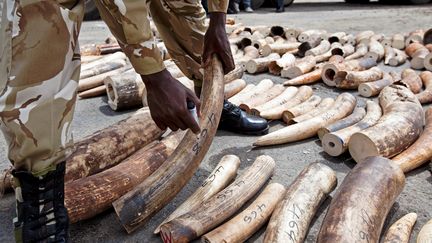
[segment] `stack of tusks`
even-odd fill
[[[102,95],[106,93],[108,96],[108,103],[111,108],[115,110],[126,109],[144,105],[147,106],[145,87],[140,75],[136,74],[128,62],[125,54],[121,52],[120,46],[112,36],[105,40],[106,44],[90,45],[86,45],[81,48],[82,62],[80,79],[78,87],[79,97],[86,98]],[[182,84],[189,88],[193,88],[193,82],[184,76],[182,72],[172,60],[164,43],[160,41],[157,45],[160,51],[161,56],[164,61],[164,65],[174,78],[178,79]],[[151,23],[153,34],[158,37],[158,33],[152,21]],[[227,19],[227,26],[234,26],[234,19]]]
[[[81,77],[78,88],[80,98],[85,98],[97,96],[106,93],[108,97],[108,105],[114,110],[128,109],[141,106],[147,106],[146,91],[145,86],[140,75],[133,70],[130,65],[126,65],[126,56],[121,51],[113,54],[107,55],[88,63],[83,64]],[[173,61],[167,59],[164,63],[167,69],[171,74],[175,78],[186,87],[193,90],[194,85],[193,81],[184,76],[182,72]],[[245,68],[240,66],[225,76],[225,82],[230,82],[242,77]],[[232,85],[226,88],[228,95],[233,95],[229,91],[242,89],[245,86],[239,85],[232,87]]]
[[[183,212],[178,212],[178,217],[168,218],[166,223],[163,223],[160,228],[161,237],[166,242],[189,242],[205,234],[205,236],[212,242],[218,242],[225,237],[229,237],[236,242],[245,240],[263,225],[271,214],[275,206],[279,201],[286,189],[281,185],[276,183],[269,184],[263,191],[260,196],[253,201],[250,206],[243,211],[238,215],[218,228],[214,229],[240,209],[243,204],[253,197],[274,173],[275,162],[271,157],[263,155],[256,158],[254,163],[228,186],[222,190],[214,192],[214,195],[210,195],[206,201],[194,200],[198,198],[189,198],[186,202],[192,202],[193,208],[186,207]],[[253,212],[261,217],[253,217]],[[199,194],[200,188],[194,195]],[[237,156],[233,156],[238,160]],[[249,220],[245,219],[249,216]],[[233,225],[237,227],[229,227]]]
[[[392,158],[395,163],[399,165],[404,172],[410,171],[429,161],[432,156],[432,150],[429,145],[431,137],[432,110],[428,109],[425,116],[422,107],[413,93],[406,88],[400,85],[393,85],[384,88],[379,97],[380,106],[372,101],[367,101],[367,112],[359,122],[332,130],[338,122],[329,126],[322,128],[323,135],[321,139],[324,150],[329,154],[333,156],[339,156],[349,148],[351,155],[355,161],[359,162],[370,156],[376,156],[378,155]],[[426,120],[426,126],[423,131],[424,120]]]
[[[72,153],[66,161],[66,172],[65,176],[66,186],[66,201],[68,201],[69,194],[67,192],[69,188],[74,187],[73,184],[75,182],[88,180],[93,175],[100,173],[109,168],[114,167],[132,154],[147,150],[154,145],[154,141],[158,140],[164,132],[158,128],[151,118],[150,112],[148,108],[142,108],[128,118],[99,131],[76,142],[73,147]],[[69,216],[73,219],[74,215],[70,213]],[[10,186],[11,182],[5,183]],[[84,211],[87,209],[79,209]]]
[[[393,159],[400,164],[405,173],[419,166],[430,159],[432,155],[432,150],[428,150],[427,140],[430,136],[429,128],[430,110],[426,111],[426,127],[423,133],[424,116],[422,108],[414,94],[406,88],[400,85],[393,85],[384,88],[380,95],[379,99],[381,107],[372,101],[367,101],[367,113],[360,121],[344,128],[333,129],[323,128],[329,132],[324,134],[321,139],[324,150],[329,154],[333,156],[339,156],[349,148],[352,156],[356,161],[362,161],[366,156],[377,155],[392,157],[400,153],[402,153]],[[406,159],[410,160],[410,169],[406,166],[408,161]],[[413,148],[407,148],[412,144]]]
[[[394,242],[402,242],[406,243],[410,242],[410,235],[417,218],[417,213],[411,213],[407,214],[392,224],[384,235],[382,231],[387,216],[398,195],[402,192],[405,184],[405,177],[401,168],[391,161],[383,157],[379,157],[371,156],[362,161],[348,173],[334,195],[322,224],[318,235],[317,242],[321,243],[330,242],[355,242],[359,241],[380,242],[380,236],[383,235],[383,242],[387,243]],[[417,237],[417,242],[430,242],[432,233],[431,220],[422,228]],[[362,200],[361,204],[357,203]]]
[[[286,36],[298,37],[300,42],[289,46],[281,41],[266,45],[271,54],[261,59],[249,59],[245,69],[251,72],[261,72],[267,68],[303,79],[306,72],[323,74],[325,65],[316,67],[317,57],[336,50],[348,58],[332,57],[327,64],[343,68],[327,75],[334,77],[335,86],[343,88],[375,83],[365,90],[371,96],[381,92],[379,98],[380,106],[369,100],[365,108],[356,108],[356,99],[347,92],[334,99],[317,97],[308,86],[282,88],[269,80],[263,80],[257,86],[248,85],[240,79],[244,66],[239,68],[223,80],[221,65],[216,61],[206,72],[214,82],[206,82],[203,91],[204,100],[201,125],[204,132],[198,138],[190,132],[173,133],[159,140],[162,133],[151,120],[148,109],[144,108],[128,119],[94,134],[75,144],[75,151],[69,160],[66,174],[65,201],[72,222],[89,218],[109,208],[112,203],[124,226],[129,233],[145,222],[178,193],[191,177],[205,153],[215,132],[223,95],[250,112],[272,119],[284,118],[287,123],[298,123],[258,139],[255,145],[260,146],[295,141],[317,135],[322,139],[324,147],[338,147],[329,153],[340,154],[349,148],[351,155],[359,164],[344,180],[330,206],[317,240],[354,241],[340,225],[355,229],[373,241],[378,239],[385,217],[404,184],[403,173],[414,169],[430,159],[432,152],[427,145],[431,139],[432,109],[426,111],[426,126],[423,132],[424,116],[420,102],[431,99],[431,72],[426,71],[418,75],[411,70],[405,70],[400,79],[382,72],[373,66],[391,51],[383,38],[367,32],[357,35],[357,44],[367,43],[370,53],[363,54],[364,58],[349,64],[349,51],[337,49],[334,40],[346,38],[346,43],[354,40],[343,33],[336,33],[315,45],[311,45],[316,35],[311,32],[285,31]],[[199,189],[161,224],[162,239],[185,243],[202,235],[206,242],[233,241],[245,241],[271,217],[265,236],[265,242],[286,242],[292,239],[304,240],[311,220],[320,204],[336,186],[335,173],[325,165],[314,163],[305,168],[285,193],[284,187],[277,183],[269,184],[247,208],[221,226],[216,227],[232,215],[261,188],[273,173],[275,162],[268,156],[259,156],[253,165],[231,184],[225,187],[234,178],[240,161],[235,155],[225,156]],[[105,76],[104,81],[109,94],[117,95],[117,109],[137,96],[141,99],[145,88],[138,74],[129,71],[123,77]],[[118,69],[128,70],[123,53],[115,53],[109,56],[89,58],[80,76],[85,79]],[[425,47],[419,45],[415,34],[406,45],[414,67],[427,57]],[[308,43],[311,47],[305,51],[306,56],[299,62],[292,62],[292,55],[285,50],[300,48],[301,44]],[[408,214],[399,221],[405,228],[403,232],[406,240],[416,219],[416,214]],[[350,214],[362,215],[364,210],[372,214],[374,227],[344,216]],[[123,101],[114,91],[138,89]],[[370,201],[360,207],[352,204],[369,192]],[[380,209],[373,206],[380,200],[374,190],[386,193]],[[397,230],[392,226],[384,237],[389,241],[394,238]],[[420,239],[431,231],[428,223],[419,234]],[[390,43],[396,47],[400,38],[395,35]],[[378,131],[386,131],[393,136],[384,138]],[[184,147],[200,148],[192,151],[182,151]],[[281,229],[290,229],[289,234],[280,234]],[[393,157],[392,164],[386,158],[372,156]],[[280,33],[277,27],[268,33]],[[354,187],[363,189],[361,195]],[[339,195],[350,195],[350,200]],[[421,92],[422,81],[426,88]],[[381,50],[377,43],[386,47]],[[292,222],[293,214],[298,218]],[[276,69],[269,68],[276,63]],[[224,82],[226,91],[222,93]],[[250,215],[260,215],[259,219]]]
[[[279,130],[263,136],[259,138],[255,141],[254,146],[263,146],[279,144],[292,142],[301,140],[312,137],[317,134],[318,130],[323,126],[325,126],[343,118],[352,113],[356,104],[356,98],[352,95],[348,93],[341,93],[334,102],[328,109],[324,110],[319,114],[311,118],[286,127]],[[308,88],[308,86],[303,86],[300,88]],[[287,101],[290,102],[291,100]]]
[[[269,156],[260,156],[255,161],[243,174],[222,190],[228,179],[234,177],[239,161],[236,156],[230,155],[224,157],[220,163],[205,181],[202,186],[165,220],[155,232],[160,232],[162,241],[180,243],[189,242],[202,236],[202,242],[244,242],[264,225],[269,220],[264,236],[264,242],[304,242],[311,222],[318,209],[330,193],[336,188],[337,182],[336,173],[327,166],[316,162],[308,165],[297,177],[286,190],[283,186],[277,183],[271,183],[242,211],[231,217],[234,213],[258,191],[273,173],[275,162]],[[374,242],[378,242],[386,217],[397,197],[403,189],[405,184],[405,177],[402,170],[395,164],[385,158],[372,156],[363,161],[346,176],[332,200],[323,222],[316,242],[354,242],[358,237],[367,238]],[[411,231],[417,219],[417,214],[409,213],[395,222],[384,235],[384,242],[391,242],[396,239],[400,242],[409,242]],[[431,235],[431,223],[427,223],[419,233],[418,240],[424,240]],[[222,163],[228,160],[232,166],[221,171]],[[347,229],[353,229],[359,232],[354,234]],[[209,193],[205,193],[203,188],[207,186]],[[358,200],[364,200],[363,204],[358,204]]]
[[[230,34],[231,40],[242,39],[241,43],[232,40],[232,50],[237,64],[245,66],[247,72],[254,74],[268,71],[273,74],[289,78],[284,85],[301,85],[313,83],[322,78],[327,85],[345,89],[355,89],[364,90],[365,94],[371,96],[370,92],[378,94],[380,90],[366,90],[370,87],[364,88],[364,84],[375,83],[382,88],[391,84],[392,80],[388,74],[375,67],[382,59],[386,65],[397,66],[403,64],[408,56],[412,58],[411,63],[413,69],[429,68],[432,64],[432,55],[428,49],[432,49],[431,39],[430,35],[421,31],[415,31],[406,36],[399,34],[389,37],[369,31],[363,31],[354,36],[339,32],[329,35],[325,31],[315,30],[304,31],[276,26],[269,28],[262,27],[252,28],[240,26]],[[250,39],[246,44],[245,39]],[[293,54],[301,58],[297,59]]]
[[[284,85],[301,85],[313,83],[322,78],[326,84],[345,89],[355,89],[364,90],[365,95],[372,95],[366,84],[377,82],[379,86],[388,85],[392,82],[388,74],[375,67],[376,63],[383,59],[385,64],[396,66],[405,62],[407,56],[411,57],[412,68],[417,69],[424,67],[428,69],[432,66],[432,57],[430,39],[429,35],[420,30],[410,33],[407,37],[397,34],[390,38],[375,33],[371,31],[362,31],[355,36],[340,32],[330,34],[322,30],[313,30],[303,31],[296,29],[288,29],[278,26],[268,27],[264,26],[248,27],[233,24],[231,20],[227,25],[232,51],[236,61],[239,65],[238,69],[242,69],[252,73],[268,72],[290,78]],[[99,55],[121,50],[118,44],[111,41],[107,44],[82,48],[83,60],[82,71],[78,89],[80,97],[85,98],[108,93],[108,103],[112,109],[117,110],[143,105],[147,105],[145,87],[139,75],[135,74],[123,53],[119,52],[104,56]],[[191,87],[193,82],[184,76],[181,71],[172,60],[166,60],[165,65],[169,72],[187,87]],[[245,86],[243,81],[238,81],[227,87],[227,99]],[[164,43],[159,43],[158,46],[165,60],[170,58]],[[303,58],[296,60],[294,53]],[[401,50],[405,48],[406,54]]]
[[[76,143],[72,155],[68,158],[65,179],[65,202],[71,222],[75,222],[90,218],[107,209],[113,205],[124,227],[130,232],[146,221],[172,199],[191,178],[207,151],[215,134],[222,108],[224,77],[221,63],[214,56],[211,65],[206,68],[202,93],[201,117],[200,124],[202,131],[198,136],[190,131],[173,133],[159,140],[163,133],[152,120],[148,108],[143,108],[127,119],[100,131]],[[274,172],[272,167],[264,166],[269,173],[267,179]],[[9,177],[5,177],[8,181],[2,182],[2,186],[12,184]],[[229,168],[233,161],[223,162],[224,167]],[[218,168],[213,174],[218,173],[223,169]],[[141,202],[139,208],[133,202]],[[225,178],[227,183],[232,175]],[[271,159],[263,159],[274,163]],[[201,194],[196,197],[206,196]]]
[[[175,196],[191,178],[196,170],[207,151],[216,132],[218,123],[222,109],[223,100],[224,96],[223,92],[224,80],[222,65],[216,57],[212,57],[212,64],[207,67],[204,74],[204,83],[201,96],[202,96],[201,115],[200,122],[201,132],[198,136],[191,131],[187,131],[182,140],[174,151],[160,167],[145,180],[114,202],[113,206],[119,218],[121,223],[128,232],[131,232],[146,222]]]
[[[372,61],[357,62],[348,64],[350,60],[361,58],[374,60],[378,62],[385,57],[384,63],[395,66],[402,64],[408,55],[411,59],[412,68],[417,69],[425,68],[430,69],[432,62],[431,44],[429,34],[419,30],[413,32],[406,36],[397,34],[390,38],[375,33],[371,31],[362,31],[355,36],[340,32],[330,34],[322,30],[313,30],[303,31],[296,29],[288,29],[278,26],[268,27],[264,26],[248,27],[233,24],[231,20],[227,25],[231,46],[236,62],[249,72],[254,73],[269,71],[275,74],[290,78],[285,85],[299,85],[313,83],[320,79],[319,73],[326,84],[343,88],[355,88],[364,83],[386,78],[386,74],[375,68],[367,70],[375,65]],[[146,105],[145,90],[141,77],[132,71],[130,64],[127,64],[125,55],[119,52],[113,53],[121,50],[118,44],[114,41],[110,40],[108,44],[94,45],[82,48],[83,62],[78,91],[80,97],[85,98],[107,93],[110,107],[116,110],[123,109],[143,104]],[[165,65],[175,78],[179,78],[182,83],[189,87],[193,83],[185,77],[172,60],[166,60]],[[342,61],[337,55],[344,57],[347,62],[342,69],[332,70],[336,72],[326,72],[329,64],[339,65]],[[165,60],[170,58],[164,44],[157,43]],[[303,58],[296,60],[292,53],[296,54]],[[106,56],[100,56],[100,54],[114,53]],[[338,70],[344,71],[336,77]],[[399,49],[405,49],[407,55]]]
[[[317,134],[322,141],[322,146],[327,153],[333,156],[340,155],[349,149],[352,157],[358,162],[369,156],[376,156],[393,157],[403,151],[402,155],[395,157],[396,163],[400,165],[404,171],[409,171],[428,161],[432,155],[432,150],[426,145],[429,134],[428,130],[429,126],[426,126],[425,132],[422,133],[425,117],[422,107],[415,95],[406,87],[402,85],[390,85],[382,90],[379,98],[380,106],[372,101],[367,102],[367,112],[362,107],[356,108],[356,100],[350,93],[342,93],[334,102],[330,99],[325,99],[321,102],[327,109],[309,118],[307,114],[295,118],[300,118],[298,122],[259,138],[255,141],[254,146],[263,146],[294,142],[308,138]],[[284,112],[284,118],[294,123],[293,115],[309,105],[306,101],[298,109],[292,108]],[[312,96],[309,103],[319,104],[320,97]],[[411,163],[405,161],[399,162],[400,158],[407,158],[409,154]],[[407,148],[414,143],[414,149]],[[426,115],[427,120],[430,114],[429,110]],[[302,116],[307,116],[303,121]],[[408,163],[411,167],[406,167]]]
[[[229,220],[222,224],[225,220],[229,218],[262,187],[274,171],[275,162],[268,156],[259,156],[252,165],[227,187],[219,192],[210,189],[214,194],[207,193],[208,197],[198,196],[204,194],[202,186],[194,193],[160,225],[161,236],[164,242],[174,242],[178,243],[189,242],[202,236],[203,242],[244,242],[257,231],[270,219],[265,235],[264,242],[285,242],[289,239],[299,239],[294,242],[303,242],[306,236],[310,222],[323,201],[335,188],[337,183],[336,173],[328,166],[318,163],[312,163],[306,167],[286,190],[283,186],[277,183],[272,183],[266,186],[259,196],[243,210]],[[203,186],[207,186],[209,181],[218,179],[215,174],[216,170],[204,181]],[[230,159],[239,161],[236,156],[231,155]],[[287,229],[291,229],[289,234],[282,233]],[[212,182],[213,185],[220,185],[220,182]],[[221,177],[226,173],[219,171]],[[157,228],[155,233],[160,232]]]
[[[131,66],[127,61],[126,55],[121,50],[120,46],[114,40],[115,44],[88,45],[81,48],[82,61],[80,79],[78,85],[78,95],[82,98],[87,98],[101,95],[110,92],[104,87],[105,79],[112,77],[120,78],[122,74],[128,71],[133,72]],[[158,47],[164,60],[168,60],[170,57],[163,42],[157,44]],[[167,65],[167,69],[173,73],[181,73],[177,68]],[[142,90],[142,88],[134,88],[138,89]],[[169,65],[169,62],[165,63]]]

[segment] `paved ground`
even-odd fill
[[[315,161],[320,161],[334,169],[337,173],[339,184],[349,170],[356,165],[347,155],[336,158],[329,157],[323,152],[318,140],[315,138],[287,145],[251,150],[251,145],[255,137],[238,136],[230,133],[218,132],[208,153],[195,176],[171,203],[163,209],[146,225],[134,233],[127,235],[118,222],[116,217],[112,210],[102,214],[94,219],[76,224],[71,227],[71,234],[72,242],[160,242],[159,238],[151,234],[155,226],[160,222],[193,192],[214,167],[222,156],[226,154],[237,154],[242,160],[241,170],[251,164],[258,155],[265,154],[272,156],[277,162],[276,172],[272,180],[288,186],[306,165]],[[253,14],[243,14],[235,15],[236,20],[245,24],[254,25],[271,25],[275,24],[289,26],[301,27],[305,29],[320,28],[326,29],[331,32],[336,31],[356,32],[369,29],[386,34],[409,31],[420,28],[427,28],[432,26],[432,5],[420,6],[389,6],[373,3],[366,5],[353,5],[334,1],[328,2],[300,0],[289,7],[285,13],[275,15],[272,9],[262,9]],[[405,189],[398,199],[387,219],[386,228],[389,222],[393,222],[408,212],[416,212],[419,217],[413,233],[414,239],[420,228],[428,219],[432,218],[432,176],[427,165],[408,174]],[[93,132],[127,117],[132,111],[117,113],[111,111],[107,105],[105,97],[78,101],[74,123],[75,138],[79,139]],[[12,242],[12,228],[11,224],[14,202],[12,194],[7,194],[0,202],[0,242]],[[84,23],[80,39],[82,44],[94,41],[101,41],[109,34],[103,22],[97,21]],[[308,235],[307,242],[314,242],[326,210],[329,200],[327,200],[318,212],[312,223]],[[338,92],[320,84],[313,86],[318,95],[324,97],[328,96],[335,97]],[[7,167],[5,142],[0,138],[0,169]],[[265,78],[270,78],[276,82],[282,82],[282,79],[266,75],[260,75],[254,76],[246,75],[245,80],[255,83]],[[261,242],[263,228],[247,242]],[[276,122],[271,124],[273,131],[283,126]],[[363,105],[364,101],[359,99],[359,104]]]

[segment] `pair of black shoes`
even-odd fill
[[[269,127],[268,123],[265,119],[255,116],[250,115],[245,112],[235,105],[225,100],[224,102],[223,109],[219,125],[219,129],[224,130],[230,131],[236,133],[250,135],[263,135],[268,133]]]

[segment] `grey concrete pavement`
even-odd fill
[[[171,212],[194,191],[215,166],[224,154],[235,154],[242,159],[241,170],[250,165],[259,154],[271,155],[277,161],[276,172],[271,180],[288,186],[306,165],[315,161],[320,161],[336,170],[340,185],[345,175],[356,165],[347,154],[334,159],[324,153],[317,138],[310,139],[286,145],[257,149],[252,149],[251,144],[257,137],[237,135],[219,130],[209,151],[196,174],[183,190],[164,208],[143,227],[129,235],[124,232],[112,209],[94,218],[71,226],[71,242],[161,242],[159,237],[152,235],[153,229]],[[306,29],[321,28],[330,31],[344,31],[353,33],[369,29],[386,34],[411,31],[416,29],[432,27],[432,5],[416,6],[391,6],[374,3],[363,5],[346,4],[339,1],[323,2],[314,0],[310,1],[302,0],[287,8],[285,13],[275,14],[272,9],[261,9],[252,14],[243,14],[233,15],[237,21],[249,25],[279,25],[300,27]],[[415,212],[419,215],[411,240],[413,242],[422,225],[432,218],[432,177],[428,165],[407,174],[406,186],[390,213],[386,222],[385,230],[391,222],[410,212]],[[116,122],[128,116],[133,110],[120,113],[111,111],[107,105],[105,97],[78,101],[73,124],[75,138],[79,139],[93,132]],[[14,208],[13,194],[7,194],[0,201],[0,242],[13,242],[11,222]],[[83,23],[80,39],[81,44],[103,41],[109,33],[104,23],[100,21]],[[312,222],[306,242],[315,241],[328,204],[330,200],[326,200]],[[321,97],[336,97],[340,91],[329,88],[322,84],[317,84],[312,87]],[[6,158],[7,149],[4,140],[0,137],[0,169],[10,166]],[[245,75],[247,82],[255,83],[265,78],[270,78],[279,84],[283,79],[265,74],[256,76]],[[262,242],[263,228],[247,242]],[[271,122],[271,131],[279,129],[284,125],[278,122]],[[359,104],[363,106],[364,100],[359,98]]]

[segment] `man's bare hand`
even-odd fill
[[[225,28],[226,14],[219,12],[211,12],[210,15],[210,23],[207,31],[204,38],[204,50],[202,55],[203,67],[210,65],[212,55],[217,54],[222,62],[225,74],[233,70],[235,66],[227,36]]]
[[[200,106],[200,101],[194,93],[174,78],[171,75],[166,69],[158,73],[149,75],[143,75],[142,78],[145,83],[147,91],[147,100],[151,115],[158,127],[164,130],[168,127],[175,132],[179,129],[183,130],[190,128],[195,133],[199,133],[201,129],[187,108],[187,101],[192,101],[196,106],[198,113]]]

